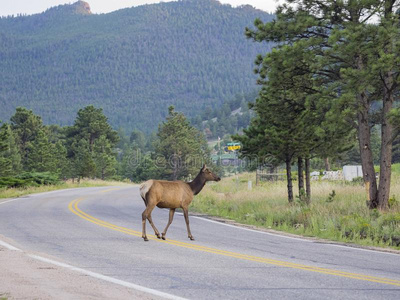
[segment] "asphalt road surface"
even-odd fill
[[[381,299],[400,299],[400,255],[293,238],[229,225],[198,217],[190,217],[191,230],[196,240],[191,242],[187,237],[185,222],[182,214],[176,214],[173,222],[168,231],[166,241],[155,239],[151,226],[147,223],[148,242],[144,242],[141,236],[141,216],[144,206],[137,186],[86,188],[65,190],[29,196],[0,202],[0,234],[11,240],[16,247],[57,258],[57,261],[122,282],[126,282],[179,297],[191,299]],[[151,217],[161,233],[168,221],[168,210],[155,208]]]

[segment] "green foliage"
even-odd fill
[[[390,179],[390,165],[392,140],[399,131],[399,112],[395,105],[398,100],[399,72],[399,14],[393,1],[331,1],[322,2],[315,0],[288,0],[276,10],[277,19],[266,24],[260,20],[255,21],[256,30],[246,29],[246,35],[256,41],[278,42],[276,48],[265,56],[259,55],[256,60],[259,82],[264,85],[259,98],[255,105],[259,121],[253,123],[253,132],[248,132],[251,138],[261,140],[264,133],[277,149],[285,144],[285,139],[291,139],[291,144],[277,153],[286,153],[289,159],[295,151],[303,152],[300,157],[314,153],[319,156],[328,157],[352,147],[352,129],[357,128],[362,165],[364,170],[364,180],[371,183],[368,206],[386,209]],[[382,147],[373,147],[374,131],[370,130],[376,125],[381,125],[381,133]],[[381,168],[379,190],[375,179],[373,162],[379,152]],[[285,114],[291,122],[284,124]],[[267,115],[270,122],[262,125]],[[310,138],[297,139],[305,134]],[[273,127],[285,129],[276,132]],[[264,110],[259,106],[265,101]],[[269,151],[274,155],[274,146]],[[271,115],[268,110],[275,111]],[[369,21],[376,18],[376,22]]]
[[[9,150],[9,142],[8,144],[9,138],[9,132],[10,134],[9,128],[7,124],[3,124],[0,128],[0,176],[5,176],[10,175],[11,172],[12,174],[12,163],[10,159],[6,155],[6,154]]]
[[[138,149],[133,148],[126,151],[123,158],[122,163],[122,173],[125,178],[128,178],[134,182],[141,182],[150,179],[161,179],[163,172],[163,165],[157,165],[151,153],[145,153]]]
[[[72,161],[73,176],[80,177],[90,177],[88,178],[99,177],[104,179],[115,174],[116,162],[115,154],[113,150],[119,139],[117,132],[113,130],[108,123],[108,119],[103,113],[102,108],[96,108],[91,105],[79,110],[74,125],[68,128],[66,134],[67,139],[68,157]]]
[[[10,118],[11,126],[13,132],[16,138],[16,142],[19,147],[19,151],[21,155],[21,162],[25,170],[29,170],[28,163],[28,157],[33,146],[32,145],[36,138],[39,134],[43,134],[44,126],[42,120],[40,116],[34,114],[32,110],[29,110],[23,107],[18,107],[14,115]]]
[[[63,175],[65,163],[66,150],[63,144],[59,138],[59,134],[55,132],[60,128],[48,127],[43,125],[41,117],[34,114],[32,111],[25,108],[19,107],[11,118],[11,129],[9,141],[10,157],[13,166],[14,174],[18,173],[21,169],[21,164],[23,170],[31,172],[51,172],[56,174]],[[50,137],[54,140],[50,142]]]
[[[393,196],[389,198],[388,203],[389,208],[392,208],[399,205],[400,203],[396,198],[394,194]]]
[[[207,107],[204,111],[191,120],[191,123],[198,129],[203,131],[207,139],[211,140],[219,137],[223,137],[228,134],[231,135],[240,132],[249,125],[252,114],[252,112],[249,108],[249,103],[255,100],[257,96],[257,91],[255,90],[254,92],[243,95],[237,95],[232,99],[225,101],[222,107],[218,107],[213,109],[211,107]]]
[[[306,205],[308,200],[306,193],[307,192],[303,189],[300,189],[299,193],[300,194],[296,196],[297,200],[297,203],[301,205]]]
[[[33,186],[34,184],[41,185],[48,185],[60,183],[57,175],[50,172],[24,172],[24,173],[18,175],[16,178],[24,180],[31,183]]]
[[[0,188],[16,188],[32,186],[51,185],[58,184],[59,182],[58,176],[49,172],[25,172],[14,177],[0,177]]]
[[[155,144],[155,153],[157,161],[161,161],[163,168],[162,177],[175,180],[181,178],[189,176],[195,176],[202,165],[209,161],[209,152],[207,143],[203,134],[191,125],[183,113],[179,113],[175,111],[173,105],[168,108],[168,115],[165,122],[160,125],[157,133],[158,139]]]
[[[0,188],[13,188],[22,187],[26,186],[26,181],[24,180],[13,177],[0,177]]]
[[[114,128],[122,127],[129,131],[136,128],[148,133],[157,129],[157,124],[165,118],[167,107],[172,104],[191,118],[196,116],[200,110],[208,106],[212,108],[220,107],[224,101],[239,93],[251,92],[255,86],[255,78],[252,72],[252,60],[259,52],[269,51],[268,47],[258,45],[245,40],[243,36],[244,30],[256,17],[268,22],[274,15],[248,7],[233,8],[213,0],[185,0],[128,8],[107,14],[93,15],[72,13],[73,9],[68,5],[53,8],[41,14],[11,18],[0,18],[0,72],[1,84],[0,105],[0,118],[8,119],[18,105],[28,107],[41,115],[46,124],[71,125],[79,108],[92,104],[102,107]]]
[[[335,190],[331,190],[333,191],[331,192],[326,200],[327,203],[333,202],[336,196],[336,194]]]
[[[105,135],[101,135],[94,144],[94,161],[96,166],[97,176],[98,177],[104,180],[105,178],[110,177],[115,174],[116,170],[116,160],[115,156],[113,152],[113,148],[114,144],[109,140],[107,139]]]
[[[351,182],[351,184],[356,185],[364,185],[364,181],[362,177],[355,177],[357,178],[353,178]]]

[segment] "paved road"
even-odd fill
[[[139,195],[138,186],[73,189],[34,195],[0,204],[0,233],[13,241],[15,246],[25,250],[48,254],[60,261],[83,269],[180,297],[194,299],[400,299],[400,255],[327,244],[253,231],[191,216],[191,228],[196,241],[188,240],[183,215],[177,214],[168,232],[166,242],[149,235],[150,241],[145,243],[141,237],[141,214],[145,206]],[[154,209],[153,220],[161,232],[168,221],[168,210]],[[148,234],[153,232],[148,224]]]

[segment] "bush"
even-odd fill
[[[22,187],[26,186],[26,181],[22,179],[20,179],[13,177],[0,177],[0,188],[13,188]]]
[[[18,188],[31,186],[50,185],[58,184],[59,182],[58,176],[49,172],[26,172],[14,177],[0,177],[0,188]]]

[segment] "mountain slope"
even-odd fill
[[[185,0],[176,2],[163,3],[120,10],[109,14],[93,15],[83,1],[70,5],[64,5],[52,8],[43,13],[30,16],[0,19],[0,106],[0,119],[7,120],[18,106],[26,106],[42,116],[46,123],[71,124],[78,109],[90,103],[103,108],[113,127],[138,128],[147,132],[156,128],[158,122],[165,117],[169,105],[174,104],[177,110],[182,111],[190,117],[194,116],[207,106],[218,107],[226,100],[239,93],[245,93],[254,90],[256,78],[252,71],[256,54],[269,51],[269,46],[253,43],[244,37],[244,28],[252,25],[255,18],[270,21],[274,16],[248,6],[233,8],[213,0]]]

